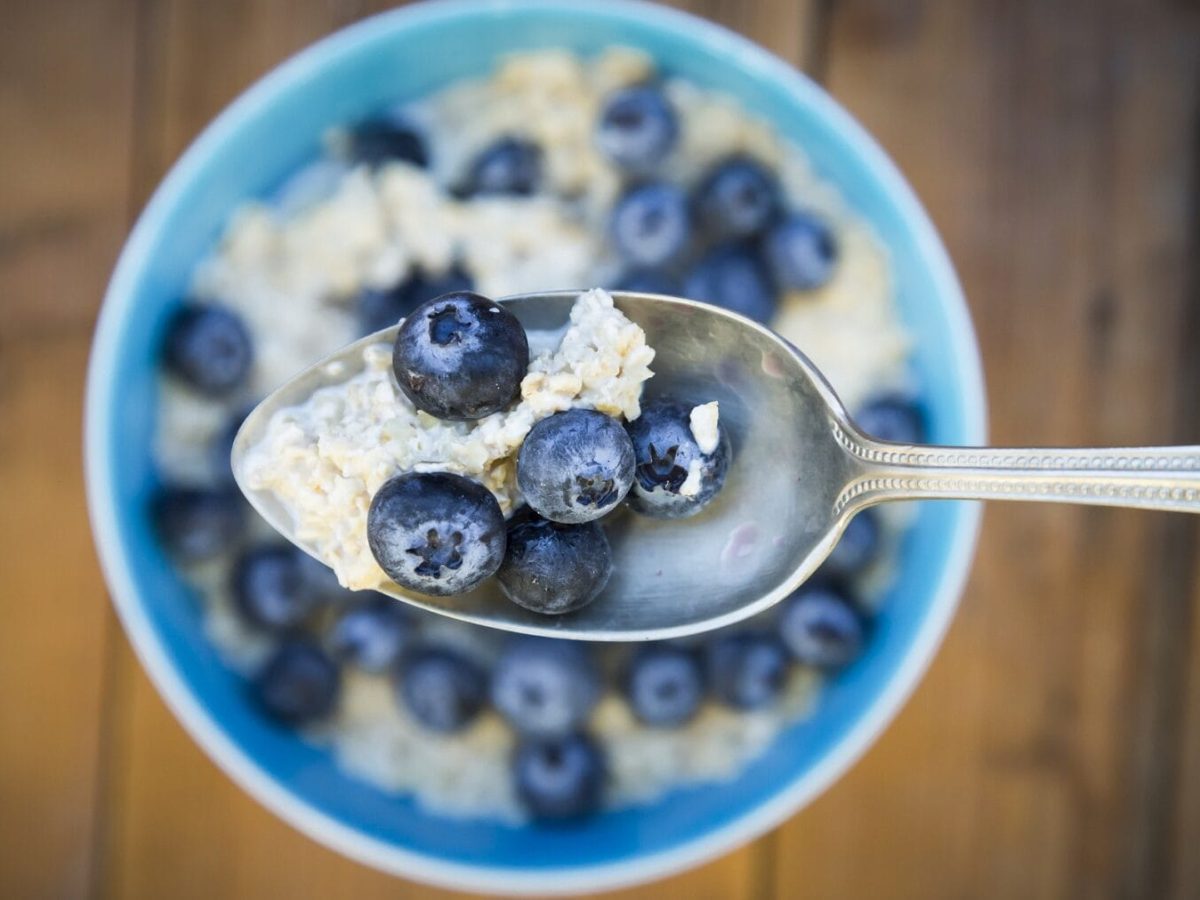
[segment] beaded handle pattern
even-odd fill
[[[995,499],[1060,502],[1200,513],[1200,446],[1096,449],[1039,449],[959,448],[887,444],[861,437],[835,425],[835,436],[842,448],[861,463],[861,473],[847,484],[835,501],[835,515],[887,500],[932,498]]]

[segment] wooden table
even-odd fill
[[[357,866],[301,836],[246,797],[186,737],[143,675],[111,613],[92,549],[82,494],[79,423],[85,359],[101,293],[126,231],[157,180],[201,127],[254,78],[303,45],[374,10],[373,0],[11,0],[0,9],[0,657],[0,897],[449,897]],[[820,80],[874,133],[911,180],[945,237],[971,300],[991,388],[993,441],[1052,444],[1200,443],[1200,192],[1200,6],[1180,0],[1068,2],[981,0],[689,0],[678,4],[744,32]],[[977,564],[961,611],[930,673],[894,725],[849,775],[801,814],[766,837],[696,871],[618,896],[699,898],[1200,897],[1200,587],[1195,520],[1184,516],[1028,506],[989,509]]]

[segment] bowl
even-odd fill
[[[678,789],[654,804],[605,813],[571,827],[511,826],[478,821],[451,822],[340,774],[329,755],[263,720],[203,633],[199,610],[156,542],[144,510],[156,480],[150,450],[155,411],[157,349],[168,315],[184,294],[193,265],[211,248],[232,208],[249,197],[265,195],[301,163],[317,154],[322,131],[402,98],[419,96],[461,77],[482,74],[509,51],[558,46],[588,54],[614,42],[644,48],[667,70],[732,95],[804,148],[815,167],[877,231],[890,253],[903,318],[916,338],[915,365],[923,387],[932,440],[952,444],[984,443],[984,393],[977,347],[959,285],[937,235],[904,180],[871,138],[819,87],[757,46],[717,26],[668,9],[634,3],[535,0],[519,3],[454,1],[409,7],[369,19],[329,37],[282,64],[231,104],[186,151],[155,192],[128,239],[104,299],[89,367],[86,408],[86,475],[92,524],[113,601],[140,660],[171,709],[199,744],[244,789],[299,830],[356,860],[405,877],[461,889],[524,894],[593,891],[652,879],[699,863],[750,839],[797,811],[846,770],[890,721],[923,674],[954,612],[974,548],[979,508],[952,502],[922,505],[902,547],[898,578],[880,613],[866,656],[826,687],[814,716],[788,729],[757,762],[733,782]]]

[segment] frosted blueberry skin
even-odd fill
[[[221,397],[229,394],[245,383],[251,370],[254,354],[250,334],[240,316],[223,306],[188,304],[174,314],[168,326],[163,349],[163,361],[166,369],[196,390],[212,397]]]
[[[636,172],[643,172],[654,167],[668,155],[678,142],[679,124],[677,115],[670,102],[657,86],[643,84],[617,90],[607,97],[601,111],[596,133],[596,144],[601,153],[620,168]]]
[[[425,728],[442,733],[452,733],[464,729],[483,708],[487,695],[487,679],[483,671],[475,662],[449,648],[427,646],[416,649],[403,658],[397,678],[399,698],[410,714]]]
[[[497,574],[500,585],[506,596],[515,603],[534,612],[546,615],[559,615],[580,609],[594,600],[607,584],[613,569],[610,545],[598,523],[562,524],[529,514],[515,517],[509,525],[505,558]]]
[[[441,597],[465,593],[496,572],[503,560],[506,545],[505,522],[496,498],[479,483],[460,475],[445,472],[409,473],[394,476],[377,491],[368,512],[368,544],[378,564],[401,587]]]
[[[753,247],[741,242],[729,242],[715,245],[701,258],[686,276],[683,288],[685,296],[691,299],[716,305],[765,324],[769,323],[778,306],[778,296],[758,255]]]
[[[398,386],[414,406],[439,419],[474,420],[502,410],[519,398],[520,386],[529,366],[528,338],[516,317],[492,300],[475,293],[464,291],[441,296],[418,307],[405,319],[398,332],[393,351],[393,367]]]
[[[627,432],[616,419],[594,410],[570,409],[545,418],[533,426],[520,449],[517,468],[518,485],[528,505],[542,517],[564,523],[579,523],[598,519],[616,507],[630,490],[634,475],[634,451]]]
[[[498,195],[528,196],[536,191],[542,179],[542,151],[538,145],[526,139],[509,136],[502,138],[482,151],[472,162],[465,183],[458,188],[459,196]]]
[[[629,188],[614,204],[610,225],[610,232],[614,247],[630,265],[642,267],[656,267],[668,264],[682,253],[687,245],[691,233],[690,216],[687,199],[680,188],[667,182],[649,182]]]
[[[834,585],[814,585],[810,583],[800,588],[785,601],[778,620],[779,634],[794,659],[804,664],[826,669],[837,669],[849,664],[860,655],[864,642],[864,630],[862,618],[847,595]]]
[[[746,710],[759,709],[774,701],[782,692],[788,673],[789,663],[788,652],[780,640],[772,634],[760,632],[739,632],[719,635],[707,645],[705,661],[709,685],[715,697],[723,703],[736,709]]]
[[[251,683],[251,690],[257,702],[271,718],[288,725],[299,726],[327,716],[333,710],[338,698],[341,680],[339,668],[314,641],[306,637],[288,638],[279,645]]]
[[[494,666],[490,688],[492,705],[522,735],[541,737],[564,736],[582,727],[590,716],[603,691],[602,680],[588,649],[576,642],[544,638],[524,637],[510,642]]]
[[[776,175],[757,160],[745,155],[734,155],[715,164],[701,181],[696,190],[695,201],[698,217],[705,228],[716,237],[745,238],[759,233],[772,221],[782,204],[782,192]]]
[[[686,648],[670,644],[652,644],[639,647],[633,653],[627,666],[622,686],[635,716],[644,724],[659,727],[678,727],[690,721],[696,714],[704,697],[705,685],[703,670],[695,653]]]
[[[777,287],[783,290],[814,290],[826,284],[832,276],[838,260],[838,245],[832,229],[825,221],[810,213],[793,212],[771,225],[762,238],[762,254],[767,269]]]
[[[570,819],[582,817],[599,810],[606,773],[606,766],[602,749],[584,733],[560,738],[527,740],[519,745],[513,757],[512,767],[517,796],[530,814],[539,819]]]
[[[328,646],[333,656],[364,671],[376,673],[391,669],[398,661],[411,639],[415,629],[412,617],[400,601],[374,591],[367,591],[364,597],[354,599],[339,612],[328,633]]]
[[[681,518],[696,514],[712,502],[724,484],[732,454],[729,438],[722,424],[718,423],[719,443],[711,454],[703,454],[690,428],[690,407],[674,401],[660,400],[645,405],[639,418],[625,425],[633,446],[635,458],[634,485],[628,496],[629,506],[638,513],[657,518]],[[680,493],[694,461],[699,465],[699,490],[691,497]]]
[[[277,632],[284,632],[298,628],[305,624],[321,604],[323,597],[308,575],[304,553],[290,544],[270,543],[249,547],[235,561],[231,575],[231,587],[235,607],[246,621],[260,628]]]

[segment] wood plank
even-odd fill
[[[92,876],[103,687],[111,622],[85,514],[81,457],[82,385],[93,318],[126,227],[133,92],[132,55],[134,23],[132,0],[106,0],[81,6],[66,0],[49,0],[36,4],[7,4],[0,12],[0,172],[0,422],[0,494],[5,498],[0,517],[0,601],[4,624],[0,631],[0,682],[8,686],[0,711],[0,894],[18,898],[84,896]]]
[[[945,236],[975,313],[990,380],[994,442],[1056,444],[1151,443],[1197,437],[1178,405],[1194,382],[1195,359],[1181,341],[1186,315],[1187,204],[1194,191],[1197,36],[1195,13],[1170,3],[935,3],[845,0],[834,5],[827,85],[873,131],[905,171]],[[1191,519],[1113,511],[998,506],[988,512],[979,559],[959,617],[930,674],[894,727],[844,781],[781,831],[778,896],[963,897],[1160,896],[1169,866],[1158,848],[1173,811],[1163,763],[1172,760],[1178,713],[1161,699],[1175,691],[1187,610]],[[1178,833],[1179,858],[1195,841],[1194,811]]]
[[[166,710],[126,647],[122,646],[114,695],[115,706],[108,763],[110,808],[105,844],[104,894],[116,897],[271,896],[299,893],[320,895],[391,896],[399,889],[411,897],[446,897],[459,895],[403,883],[353,863],[310,842],[255,804],[202,756]],[[143,120],[138,133],[138,201],[143,200],[167,166],[208,119],[251,80],[292,51],[373,8],[374,4],[283,3],[270,1],[197,3],[176,0],[146,8],[141,86]],[[703,868],[654,886],[615,894],[626,899],[655,896],[736,899],[764,896],[762,855],[750,847]],[[687,5],[770,37],[777,49],[797,60],[804,45],[801,13],[809,4],[778,4],[780,20],[760,10],[746,19],[737,4],[699,3]]]

